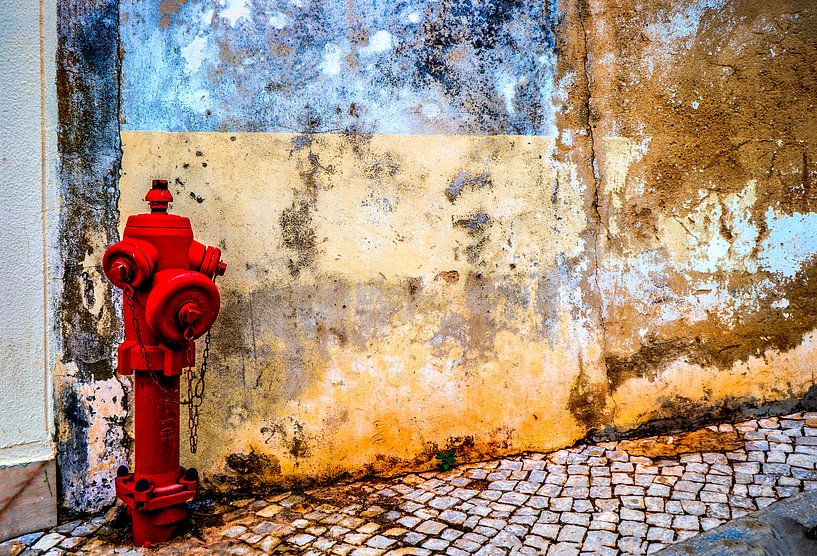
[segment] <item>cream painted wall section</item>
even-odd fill
[[[0,3],[0,19],[3,29],[0,33],[0,138],[0,233],[3,247],[3,260],[0,266],[0,466],[44,460],[53,458],[51,398],[51,375],[52,313],[49,298],[52,254],[51,247],[57,212],[53,183],[54,174],[56,105],[54,84],[55,22],[56,8],[54,2],[26,1]]]
[[[598,328],[585,282],[586,189],[566,165],[558,181],[552,137],[375,135],[364,138],[341,134],[124,132],[120,208],[122,218],[145,210],[144,194],[151,178],[168,178],[175,198],[171,211],[190,217],[198,240],[220,246],[230,267],[219,281],[223,302],[211,352],[215,359],[199,435],[204,440],[194,461],[218,487],[228,485],[242,457],[263,462],[242,478],[290,484],[370,470],[388,473],[427,465],[441,449],[452,447],[467,459],[504,451],[561,446],[586,434],[585,426],[570,415],[577,389],[602,384]],[[604,413],[603,393],[595,408]]]

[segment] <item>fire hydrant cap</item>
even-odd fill
[[[166,211],[169,203],[173,201],[173,197],[168,189],[167,180],[153,179],[151,188],[145,196],[145,201],[147,201],[152,211],[157,211],[162,212]]]

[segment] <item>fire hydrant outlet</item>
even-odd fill
[[[191,325],[197,321],[202,315],[200,308],[193,302],[189,302],[182,306],[178,316],[182,325],[186,327]]]
[[[156,257],[156,249],[146,242],[135,240],[124,240],[108,248],[103,257],[103,269],[106,275],[114,285],[124,289],[126,285],[134,288],[138,287],[150,280],[155,265]]]
[[[166,270],[157,273],[154,279],[154,286],[148,297],[145,308],[146,318],[152,330],[164,343],[177,344],[202,336],[214,323],[220,308],[220,296],[214,282],[199,272],[189,271]],[[192,320],[185,323],[183,314]],[[187,333],[192,327],[192,334]],[[199,313],[194,319],[194,313]]]

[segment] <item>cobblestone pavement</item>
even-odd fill
[[[376,480],[221,503],[202,501],[195,512],[196,527],[158,550],[164,553],[195,554],[209,553],[250,554],[289,552],[304,554],[372,555],[433,554],[649,554],[802,491],[817,490],[817,413],[800,414],[714,426],[679,435],[579,446],[548,453],[531,453],[481,463],[461,465],[453,470],[412,474],[388,480]],[[100,517],[87,521],[76,521],[0,544],[0,554],[149,553],[147,549],[129,550],[126,530],[117,530]]]

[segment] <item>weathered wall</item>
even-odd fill
[[[101,262],[104,249],[118,238],[117,184],[120,161],[118,51],[118,4],[112,0],[68,0],[57,3],[58,50],[57,58],[59,181],[60,214],[58,246],[61,265],[61,294],[57,311],[61,349],[55,379],[56,416],[61,500],[63,506],[75,511],[92,511],[113,502],[113,478],[117,466],[127,462],[129,441],[125,426],[128,415],[128,382],[116,376],[114,356],[120,339],[119,300],[102,274]]]
[[[599,237],[606,345],[605,356],[611,394],[616,403],[616,421],[625,424],[679,415],[703,415],[737,403],[796,398],[814,382],[817,311],[817,161],[817,12],[811,2],[710,1],[688,4],[673,2],[607,2],[594,4],[587,28],[591,52],[590,75],[595,76],[590,117],[596,137],[621,136],[597,149],[602,227]]]
[[[529,1],[265,2],[247,0],[138,2],[121,1],[119,26],[122,48],[122,216],[143,210],[143,191],[153,176],[174,182],[175,210],[190,216],[201,240],[221,245],[231,268],[220,284],[225,306],[214,333],[213,369],[195,463],[215,488],[245,487],[263,481],[280,485],[369,472],[387,473],[433,464],[435,453],[452,447],[461,458],[568,444],[588,434],[615,434],[657,422],[672,426],[774,402],[789,408],[813,386],[817,233],[814,190],[816,13],[810,2],[779,2],[773,7],[715,0],[667,3],[615,1],[546,3]]]

